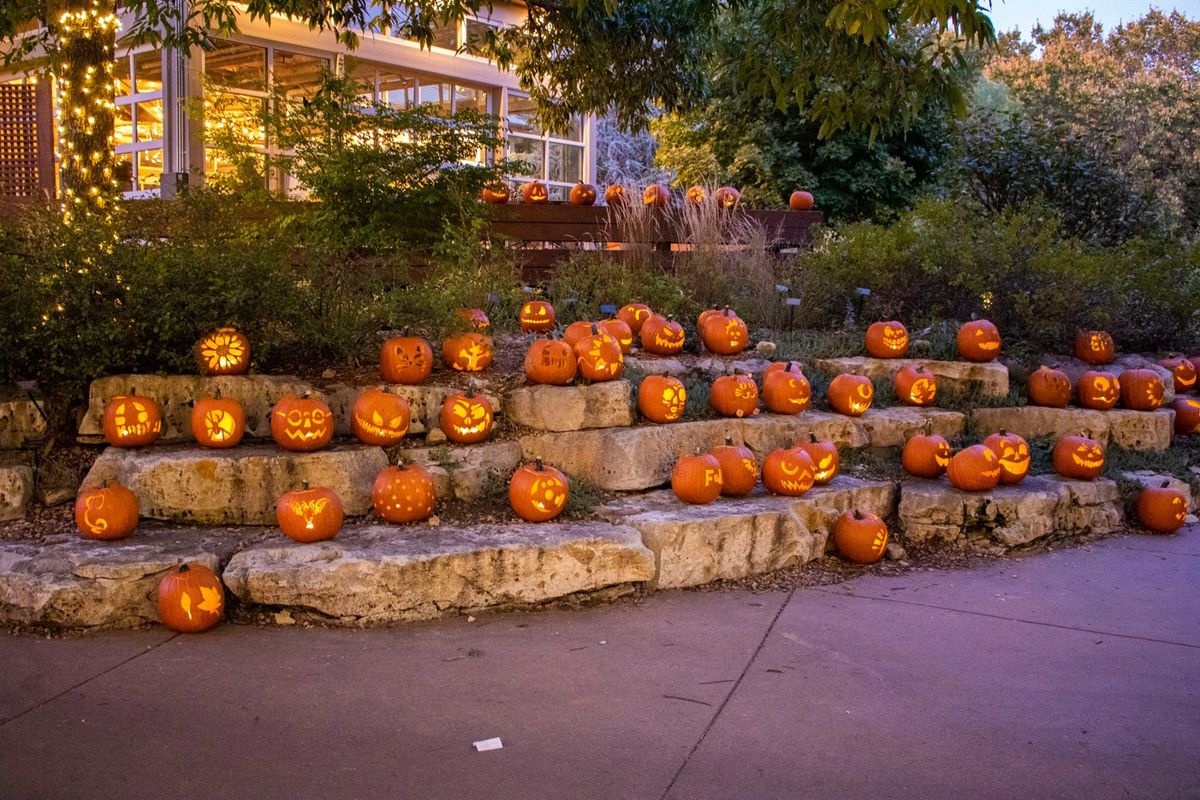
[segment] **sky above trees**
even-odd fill
[[[1200,0],[1178,0],[1153,3],[1142,0],[1052,0],[1048,3],[1044,0],[993,0],[991,14],[996,30],[1007,32],[1016,28],[1026,35],[1039,23],[1044,27],[1052,26],[1057,13],[1091,11],[1107,31],[1119,24],[1133,21],[1142,17],[1150,7],[1154,7],[1167,13],[1174,9],[1194,18],[1200,14]]]

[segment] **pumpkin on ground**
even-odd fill
[[[223,327],[201,338],[196,347],[196,355],[202,374],[212,376],[240,375],[248,372],[250,365],[250,344],[248,338],[236,329],[231,327]]]
[[[436,494],[432,478],[427,470],[416,464],[401,465],[384,468],[377,476],[372,488],[372,502],[375,513],[387,522],[404,523],[424,520],[432,514],[436,504]]]
[[[1197,370],[1190,360],[1181,355],[1173,355],[1158,362],[1160,366],[1164,367],[1172,373],[1174,390],[1176,394],[1191,393],[1197,386]]]
[[[1164,401],[1165,387],[1163,381],[1155,371],[1148,369],[1130,369],[1121,373],[1119,377],[1120,390],[1123,406],[1128,409],[1146,411],[1152,411],[1161,407]]]
[[[289,451],[309,452],[321,449],[329,444],[334,434],[334,417],[329,407],[322,399],[306,396],[287,395],[278,401],[271,412],[271,427],[272,437],[279,446]]]
[[[839,554],[847,560],[861,564],[869,564],[878,561],[886,551],[889,536],[886,524],[877,515],[857,509],[851,509],[843,513],[835,523],[833,533],[834,544]]]
[[[474,331],[443,339],[442,358],[447,366],[457,371],[474,372],[485,370],[493,362],[493,341],[491,337]]]
[[[752,416],[758,413],[758,388],[752,376],[748,375],[724,375],[714,380],[710,392],[710,406],[722,416],[739,418]]]
[[[638,387],[638,407],[641,414],[650,421],[661,424],[675,422],[683,417],[686,401],[686,390],[684,384],[677,379],[669,376],[651,375],[644,378]]]
[[[381,374],[386,382],[399,384],[412,385],[421,383],[430,377],[433,365],[433,352],[428,342],[422,338],[405,335],[388,339],[383,344],[381,349],[380,364]]]
[[[814,197],[810,192],[798,190],[792,192],[789,198],[789,208],[794,211],[806,211],[812,209],[814,205]]]
[[[145,396],[132,395],[115,397],[106,404],[103,415],[102,428],[106,441],[116,447],[138,447],[152,445],[158,438],[162,430],[161,411],[159,405],[154,399]]]
[[[875,358],[884,359],[903,358],[909,351],[909,334],[907,328],[901,322],[893,320],[872,323],[868,328],[865,335],[865,347],[869,355]]]
[[[574,206],[591,206],[595,204],[597,197],[596,188],[592,185],[580,181],[573,186],[569,194],[569,203]]]
[[[724,445],[714,448],[710,454],[716,458],[721,470],[722,478],[721,494],[725,496],[744,496],[753,491],[758,479],[758,467],[753,452],[744,445],[734,445],[732,438],[727,437]]]
[[[792,372],[796,373],[803,374],[803,366],[800,362],[794,361],[777,361],[769,364],[764,371],[764,376],[778,371]]]
[[[937,392],[937,378],[923,366],[919,364],[909,364],[897,371],[894,378],[894,392],[904,405],[922,407],[932,405],[936,398]]]
[[[629,327],[633,335],[639,335],[644,322],[654,315],[650,307],[642,303],[628,303],[620,309],[617,314],[617,318],[626,323]]]
[[[1032,404],[1045,407],[1060,408],[1066,407],[1069,403],[1071,398],[1071,382],[1067,375],[1059,370],[1043,365],[1029,376],[1027,383],[1027,393]]]
[[[794,446],[808,454],[814,465],[814,480],[816,484],[821,485],[829,484],[838,472],[840,463],[840,455],[836,444],[831,441],[822,441],[817,439],[815,433],[809,433],[809,441],[799,442]]]
[[[827,391],[827,399],[831,407],[839,413],[850,416],[860,416],[870,408],[874,397],[874,386],[869,378],[859,375],[844,373],[838,375],[831,381]]]
[[[280,496],[276,505],[276,519],[283,533],[297,542],[308,543],[334,538],[342,527],[344,519],[344,508],[339,496],[329,487],[310,487],[306,480],[300,489],[287,492]]]
[[[989,435],[984,440],[983,444],[992,450],[998,457],[1001,469],[1000,478],[1000,483],[1009,485],[1018,483],[1026,477],[1030,469],[1031,463],[1031,458],[1029,446],[1026,440],[1018,435],[1001,431]]]
[[[242,440],[245,430],[245,415],[241,402],[232,398],[216,398],[208,397],[195,400],[191,416],[191,427],[194,438],[200,446],[212,448],[227,448],[236,446]]]
[[[525,332],[545,332],[553,330],[556,325],[556,313],[552,304],[544,300],[536,299],[525,302],[519,311],[518,320],[521,330]]]
[[[534,522],[542,522],[555,518],[561,514],[565,507],[569,496],[569,483],[567,477],[560,471],[552,467],[545,466],[540,459],[536,459],[534,464],[521,466],[512,475],[508,489],[510,505],[516,514],[527,521]]]
[[[1073,349],[1075,358],[1088,364],[1097,366],[1112,363],[1115,356],[1115,344],[1111,335],[1104,331],[1091,330],[1089,331],[1078,331],[1075,335],[1073,342]]]
[[[678,353],[683,349],[685,342],[685,333],[683,327],[677,322],[670,318],[655,314],[645,321],[642,326],[639,334],[642,347],[647,353],[659,355],[673,355]]]
[[[1064,477],[1085,480],[1093,480],[1101,474],[1104,463],[1104,450],[1098,442],[1081,435],[1069,435],[1061,438],[1055,445],[1052,451],[1052,462],[1055,472]]]
[[[388,447],[399,443],[407,434],[411,419],[411,410],[407,399],[382,390],[370,388],[360,392],[351,409],[351,432],[363,444]]]
[[[927,431],[926,433],[914,435],[907,440],[902,450],[901,463],[904,471],[913,476],[925,478],[937,478],[945,473],[951,457],[951,449],[947,440],[940,435],[932,434]]]
[[[698,326],[700,335],[705,348],[713,353],[721,355],[732,355],[744,351],[749,341],[749,332],[746,323],[730,308],[726,307],[724,311],[702,318]]]
[[[762,395],[764,404],[768,411],[779,414],[796,414],[807,410],[811,403],[811,385],[805,376],[798,370],[794,371],[781,369],[773,370],[769,369],[764,373]]]
[[[446,397],[443,403],[439,419],[439,424],[443,432],[451,442],[466,444],[476,443],[487,438],[493,426],[493,410],[488,399],[471,391],[467,393],[453,393]]]
[[[591,334],[574,345],[574,351],[577,358],[579,375],[592,382],[601,382],[615,380],[621,377],[624,367],[624,361],[620,346],[614,337],[600,329],[598,325],[593,324]]]
[[[561,339],[537,339],[528,348],[524,361],[524,370],[527,378],[531,383],[549,385],[568,385],[574,381],[578,368],[578,360],[571,346]]]
[[[1112,373],[1090,370],[1083,373],[1076,384],[1076,393],[1078,402],[1081,407],[1096,410],[1108,410],[1114,408],[1120,400],[1120,385],[1118,377]]]
[[[521,187],[521,193],[523,202],[527,204],[547,204],[549,199],[546,185],[540,181],[536,180],[523,183]]]
[[[951,485],[963,491],[981,491],[993,489],[998,485],[1002,471],[998,457],[993,450],[981,443],[965,448],[952,456],[947,466],[946,472]]]
[[[137,527],[140,511],[137,496],[130,490],[116,482],[95,487],[82,489],[77,496],[74,512],[76,525],[85,538],[100,540],[117,540],[131,535]]]
[[[221,620],[224,608],[224,588],[219,578],[206,566],[194,563],[181,565],[170,571],[161,579],[157,588],[156,603],[160,621],[171,630],[187,633],[201,632],[212,627]]]
[[[998,330],[994,324],[987,320],[976,320],[966,323],[961,326],[956,336],[956,345],[959,356],[968,361],[977,362],[989,362],[998,357],[1001,347],[1001,338]]]
[[[685,455],[678,458],[672,472],[671,481],[672,490],[676,497],[683,502],[693,504],[708,504],[720,495],[723,483],[722,471],[716,457],[707,453],[692,455]]]
[[[1181,492],[1171,489],[1169,482],[1164,481],[1161,486],[1144,488],[1140,493],[1137,502],[1137,513],[1140,524],[1153,531],[1163,533],[1173,533],[1183,526],[1188,510],[1186,497]]]
[[[780,448],[768,454],[764,461],[762,469],[762,480],[765,487],[772,493],[783,496],[801,496],[812,488],[815,482],[815,468],[811,457],[804,451],[798,448]]]
[[[1182,398],[1176,399],[1173,405],[1175,412],[1175,431],[1180,434],[1195,434],[1200,433],[1200,399],[1190,397]]]

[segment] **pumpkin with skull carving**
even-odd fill
[[[1085,480],[1093,480],[1101,474],[1105,461],[1104,451],[1099,443],[1082,435],[1069,435],[1061,438],[1055,445],[1052,451],[1052,461],[1055,472],[1064,477]]]
[[[564,509],[569,496],[569,483],[567,477],[560,471],[552,467],[544,466],[541,459],[536,459],[534,465],[524,465],[517,469],[510,480],[508,491],[510,505],[518,516],[530,522],[543,522],[559,516]]]
[[[640,333],[640,339],[643,349],[648,353],[659,355],[673,355],[680,352],[683,348],[685,343],[685,333],[683,327],[677,322],[670,318],[655,314],[643,323]]]
[[[436,503],[436,493],[432,478],[427,470],[416,464],[401,464],[385,468],[379,473],[373,485],[372,500],[375,513],[387,522],[400,523],[414,522],[425,519],[433,513]]]
[[[946,471],[949,481],[954,487],[964,491],[981,491],[993,489],[998,485],[1002,471],[999,458],[992,449],[982,444],[977,444],[964,448],[950,458]]]
[[[831,381],[827,391],[827,399],[831,407],[837,412],[850,416],[860,416],[870,408],[874,397],[874,386],[869,378],[859,375],[844,373],[838,375]]]
[[[158,403],[150,397],[134,395],[115,397],[105,405],[102,428],[107,442],[116,447],[138,447],[150,445],[158,439],[162,428],[161,413]]]
[[[200,446],[214,448],[229,448],[237,445],[243,437],[245,430],[245,415],[241,402],[232,398],[210,398],[196,399],[191,416],[191,426],[194,438]]]
[[[815,483],[815,468],[812,460],[808,453],[798,448],[780,448],[768,454],[764,460],[762,471],[762,480],[764,485],[771,493],[784,496],[800,496],[809,491]]]
[[[1003,431],[987,436],[984,440],[983,444],[992,450],[998,457],[1001,469],[1000,482],[1007,485],[1018,483],[1026,477],[1030,469],[1030,451],[1028,443],[1021,436]]]
[[[726,307],[723,312],[705,313],[709,316],[702,315],[698,327],[701,338],[706,349],[713,353],[721,355],[732,355],[744,351],[749,341],[748,325],[731,308]]]
[[[306,452],[318,450],[329,444],[334,434],[334,417],[329,407],[323,400],[314,397],[289,395],[280,399],[271,412],[271,430],[273,438],[279,446],[291,451]]]
[[[443,403],[439,419],[441,429],[450,441],[467,444],[479,442],[487,438],[491,431],[493,423],[493,411],[490,403],[484,396],[476,395],[473,391],[466,394],[454,393],[446,397]]]
[[[366,389],[359,394],[351,410],[351,431],[356,438],[364,444],[388,447],[399,443],[407,434],[411,419],[410,405],[405,398],[377,389]]]
[[[1171,489],[1169,481],[1164,480],[1161,485],[1145,487],[1140,493],[1136,505],[1138,518],[1141,524],[1150,530],[1161,533],[1174,533],[1183,526],[1188,512],[1187,499],[1182,492]]]
[[[997,358],[1001,349],[1001,338],[998,330],[994,324],[987,320],[975,320],[961,325],[956,337],[956,344],[959,355],[967,361],[978,362],[990,362]]]
[[[865,337],[865,348],[870,356],[881,359],[903,358],[909,351],[909,334],[907,328],[901,322],[893,320],[872,323],[868,328]]]
[[[1107,372],[1089,370],[1084,372],[1076,383],[1076,393],[1079,405],[1085,408],[1096,410],[1107,410],[1116,407],[1120,399],[1120,384],[1117,376]]]
[[[686,401],[686,390],[684,384],[677,379],[669,376],[651,375],[643,379],[638,388],[638,407],[640,412],[646,419],[659,424],[675,422],[683,417]]]

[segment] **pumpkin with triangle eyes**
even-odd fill
[[[366,389],[359,394],[351,410],[351,431],[356,438],[364,444],[388,447],[399,443],[407,434],[411,419],[410,405],[405,398],[377,389]]]
[[[937,378],[923,366],[919,364],[909,364],[898,370],[894,378],[894,392],[904,405],[922,407],[932,405],[936,398],[937,392]]]
[[[956,344],[959,355],[967,361],[978,362],[989,362],[994,360],[998,357],[1001,347],[1001,338],[998,330],[994,324],[987,320],[975,320],[961,325],[956,337]]]
[[[947,477],[953,486],[963,491],[981,491],[993,489],[998,485],[1002,471],[998,457],[993,450],[982,444],[976,444],[961,450],[952,456],[946,468]]]
[[[547,204],[549,199],[546,185],[540,181],[534,179],[534,181],[522,183],[521,192],[523,202],[527,204]]]
[[[493,411],[490,403],[485,397],[476,395],[473,391],[467,394],[455,393],[445,397],[440,414],[440,427],[450,441],[467,444],[479,442],[487,438],[493,426]]]
[[[670,202],[670,191],[666,185],[659,183],[654,183],[645,187],[643,194],[643,203],[645,206],[658,208],[666,207]]]
[[[522,331],[527,332],[546,332],[554,329],[556,325],[556,314],[554,308],[548,301],[537,299],[528,301],[523,304],[519,312],[519,324]]]
[[[1096,410],[1108,410],[1116,407],[1120,400],[1120,384],[1117,376],[1107,372],[1089,370],[1084,372],[1076,383],[1076,393],[1079,405],[1085,408]]]
[[[814,465],[814,480],[817,485],[824,485],[830,483],[839,471],[840,457],[839,450],[834,442],[818,440],[814,433],[810,433],[808,441],[798,442],[795,446],[809,455]]]
[[[1069,435],[1061,438],[1055,445],[1052,451],[1052,463],[1056,472],[1062,477],[1086,480],[1093,480],[1101,474],[1105,459],[1104,450],[1098,442],[1081,435]]]
[[[811,457],[804,451],[797,448],[780,448],[768,454],[764,460],[762,471],[762,480],[764,485],[771,493],[783,496],[800,496],[809,491],[815,483],[815,468]]]
[[[827,391],[827,399],[831,407],[839,413],[850,416],[860,416],[870,408],[874,397],[874,386],[869,378],[859,375],[844,373],[838,375],[831,381]]]
[[[758,388],[752,376],[748,375],[727,375],[719,377],[713,382],[710,392],[710,404],[717,413],[726,417],[749,417],[758,413]]]
[[[596,190],[594,186],[580,181],[573,186],[569,194],[569,203],[574,206],[591,206],[595,204],[597,196]]]
[[[675,422],[682,418],[686,403],[686,389],[683,383],[677,379],[669,376],[651,375],[643,379],[638,388],[638,407],[642,416],[654,423],[663,424]]]
[[[1007,485],[1018,483],[1026,477],[1029,471],[1031,463],[1029,446],[1025,439],[1018,435],[1001,431],[987,436],[984,440],[983,444],[992,450],[998,457],[1001,469],[1000,482]]]
[[[749,343],[749,332],[747,324],[730,308],[726,307],[723,312],[705,313],[709,316],[702,315],[698,327],[702,341],[706,349],[718,355],[731,355],[743,352]]]
[[[137,527],[140,511],[138,499],[131,490],[117,483],[113,483],[80,490],[75,505],[75,523],[85,538],[100,540],[117,540],[131,535]]]
[[[758,466],[752,451],[744,445],[734,445],[731,437],[726,437],[726,444],[714,448],[710,453],[717,461],[721,469],[722,483],[720,494],[724,496],[744,496],[753,491],[758,479]]]
[[[1152,411],[1159,408],[1164,404],[1165,388],[1163,381],[1155,371],[1148,369],[1130,369],[1120,373],[1119,380],[1122,402],[1125,408],[1143,411]]]
[[[834,544],[839,554],[846,559],[859,564],[870,564],[878,561],[886,551],[889,536],[886,525],[882,519],[873,513],[860,511],[858,508],[845,511],[835,523],[833,533]]]
[[[280,447],[290,451],[309,452],[321,449],[331,442],[334,432],[334,417],[328,405],[322,399],[306,396],[289,395],[280,399],[271,412],[271,430],[273,438]]]
[[[723,484],[723,476],[718,460],[710,453],[680,456],[673,469],[671,479],[671,488],[676,497],[683,502],[691,504],[709,504],[720,495]]]
[[[412,385],[422,383],[430,376],[433,365],[433,352],[428,342],[422,338],[405,335],[388,339],[381,345],[380,370],[385,381],[389,383]]]
[[[654,312],[646,305],[642,303],[628,303],[620,309],[617,314],[617,318],[626,323],[629,327],[633,335],[639,335],[644,322],[652,316]]]
[[[1115,345],[1112,336],[1105,331],[1091,330],[1076,332],[1073,342],[1074,356],[1078,359],[1090,365],[1104,365],[1113,362],[1115,355]]]
[[[796,414],[807,410],[811,403],[811,386],[807,378],[798,370],[773,369],[768,368],[764,373],[762,394],[764,404],[768,411],[779,414]]]
[[[1136,506],[1138,518],[1142,525],[1152,531],[1163,533],[1174,533],[1183,526],[1188,512],[1187,499],[1181,492],[1171,489],[1169,482],[1165,481],[1160,486],[1146,487],[1140,492]]]
[[[907,440],[902,450],[901,459],[902,467],[905,472],[916,477],[934,479],[945,473],[951,458],[951,449],[947,440],[942,436],[930,433],[927,428],[926,433],[914,435]]]
[[[550,338],[534,340],[527,352],[524,361],[525,374],[529,381],[536,384],[555,385],[569,385],[574,381],[578,367],[577,357],[569,344],[559,339]]]
[[[1175,412],[1175,431],[1180,434],[1200,434],[1200,399],[1188,397],[1186,398],[1177,398],[1173,405]]]
[[[1158,364],[1172,373],[1175,394],[1191,393],[1197,386],[1197,370],[1190,360],[1181,355],[1173,355],[1159,361]]]
[[[447,338],[443,341],[442,353],[443,361],[452,369],[463,372],[475,372],[485,370],[494,361],[493,341],[491,337],[471,330],[471,332]]]
[[[221,620],[224,608],[224,588],[219,578],[207,567],[201,564],[182,564],[169,572],[160,580],[156,594],[156,603],[160,622],[172,630],[187,633],[197,633],[211,628]]]
[[[525,465],[517,469],[510,480],[508,491],[510,505],[518,516],[530,522],[541,522],[556,518],[564,509],[569,496],[569,483],[567,477],[560,471],[552,467],[544,466],[541,459],[536,459],[534,465]]]
[[[1043,365],[1030,375],[1027,384],[1027,391],[1030,401],[1035,405],[1054,408],[1064,408],[1069,404],[1071,397],[1071,382],[1067,375],[1062,371]]]
[[[372,503],[375,513],[387,522],[404,523],[424,520],[432,514],[436,505],[436,493],[432,478],[428,471],[419,465],[410,463],[387,467],[378,474],[372,488]]]
[[[196,355],[202,374],[212,376],[240,375],[248,372],[250,365],[250,344],[248,338],[236,329],[231,327],[224,327],[206,335],[196,345]]]
[[[648,353],[660,355],[673,355],[682,351],[685,343],[685,333],[683,327],[677,322],[670,318],[655,314],[643,323],[640,332],[640,339],[643,349]]]
[[[308,481],[303,481],[301,489],[287,492],[280,496],[276,504],[276,519],[283,533],[293,540],[302,543],[310,543],[334,538],[342,527],[344,519],[344,508],[339,496],[332,489],[325,487],[309,487]]]
[[[191,417],[191,427],[194,438],[201,447],[226,448],[235,446],[242,440],[245,430],[245,414],[241,403],[237,399],[208,397],[195,400]]]
[[[108,443],[116,447],[138,447],[150,445],[156,441],[161,433],[162,425],[160,407],[154,399],[144,396],[131,395],[115,397],[106,404],[103,417],[103,432]]]
[[[907,328],[901,322],[893,320],[872,323],[867,329],[865,337],[865,347],[869,355],[875,358],[884,359],[903,358],[909,351],[909,334]]]

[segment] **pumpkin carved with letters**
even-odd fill
[[[693,504],[709,504],[720,495],[723,483],[723,476],[718,460],[712,454],[704,453],[693,455],[686,455],[679,457],[672,471],[671,488],[676,497],[683,502]]]
[[[1073,341],[1074,357],[1090,365],[1103,365],[1111,363],[1115,356],[1115,344],[1111,335],[1104,331],[1077,331]]]
[[[119,484],[113,483],[80,490],[75,505],[75,523],[85,538],[100,540],[115,540],[127,537],[136,529],[140,513],[138,499],[131,490]]]
[[[715,448],[710,452],[720,466],[722,477],[721,494],[725,496],[744,496],[753,491],[758,479],[758,466],[752,451],[744,445],[734,445],[732,438],[727,437],[724,445]]]
[[[159,582],[156,595],[156,603],[160,621],[170,629],[186,633],[195,633],[209,629],[221,620],[224,608],[224,588],[219,578],[205,565],[194,564],[183,564],[167,573]]]

